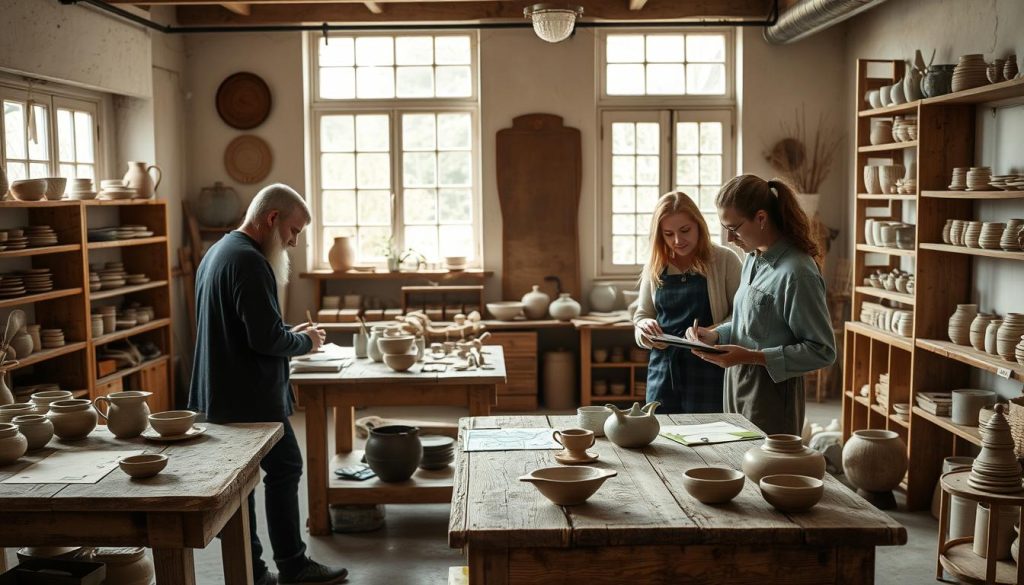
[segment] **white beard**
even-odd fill
[[[265,250],[265,254],[270,264],[279,288],[287,285],[289,281],[290,265],[290,258],[285,247],[285,244],[276,229],[270,237]]]

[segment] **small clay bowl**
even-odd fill
[[[746,479],[743,472],[729,468],[719,467],[697,467],[684,471],[682,483],[689,494],[701,502],[707,504],[721,504],[732,500],[741,492]]]
[[[151,414],[149,417],[150,424],[157,433],[163,436],[175,436],[184,434],[190,430],[194,423],[197,413],[192,411],[184,410],[174,410]]]
[[[143,454],[122,458],[119,462],[119,468],[133,478],[138,479],[151,477],[156,475],[166,467],[168,460],[168,456],[161,454]]]
[[[823,495],[824,489],[824,484],[822,480],[808,476],[787,474],[778,474],[762,477],[759,483],[762,495],[769,504],[782,511],[801,511],[809,509],[819,502]]]
[[[401,372],[408,370],[417,362],[417,355],[414,351],[413,353],[397,354],[383,354],[383,360],[386,365],[394,371]]]

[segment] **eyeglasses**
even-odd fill
[[[734,226],[731,227],[724,224],[721,224],[724,229],[729,232],[735,234],[740,227],[745,224],[746,220],[742,220],[738,225]]]

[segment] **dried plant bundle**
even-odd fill
[[[822,113],[813,134],[813,142],[809,142],[805,106],[796,113],[793,123],[781,122],[780,124],[784,137],[772,151],[767,161],[790,182],[800,193],[818,193],[821,185],[830,172],[844,137],[832,128],[826,128],[826,115]]]

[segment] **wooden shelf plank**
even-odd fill
[[[572,328],[573,324],[568,321],[546,320],[524,320],[510,321],[482,320],[488,330],[492,331],[513,330],[528,330],[541,329]],[[360,327],[359,323],[319,323],[318,327],[328,332],[341,333],[357,333]],[[369,327],[379,325],[394,325],[396,321],[367,321],[365,326]],[[436,326],[443,326],[453,324],[449,322],[441,322],[435,321],[431,323]]]
[[[908,429],[910,428],[910,422],[898,418],[896,414],[890,414],[889,419],[901,426]]]
[[[913,415],[921,417],[946,430],[968,441],[977,446],[981,446],[981,438],[980,433],[977,427],[969,427],[956,424],[952,422],[950,417],[943,417],[932,414],[915,405],[912,410]]]
[[[152,360],[142,362],[140,365],[129,368],[125,368],[107,376],[95,380],[95,386],[99,387],[138,372],[143,369],[169,360],[169,356],[166,354]]]
[[[36,247],[32,247],[19,250],[4,251],[0,252],[0,258],[10,258],[27,257],[43,255],[73,252],[81,250],[81,244],[66,244],[62,245]]]
[[[949,547],[943,554],[939,555],[941,565],[948,572],[956,578],[957,582],[968,584],[981,584],[990,583],[986,581],[987,565],[987,559],[976,554],[973,549],[973,537],[967,537],[960,539],[961,543]],[[996,561],[994,585],[1011,585],[1017,582],[1017,565],[1010,559]]]
[[[884,201],[888,200],[911,201],[917,201],[917,195],[913,194],[878,194],[858,193],[856,198],[860,200],[879,200]]]
[[[1010,252],[1011,251],[971,248],[946,244],[928,243],[921,243],[918,248],[926,250],[977,256],[1011,260],[1019,260],[1024,261],[1024,251]]]
[[[53,358],[72,353],[85,349],[87,346],[87,342],[70,342],[61,347],[52,349],[44,349],[38,352],[34,352],[25,358],[19,358],[17,366],[11,369],[15,370],[41,363]]]
[[[858,147],[858,153],[869,153],[888,152],[899,151],[918,147],[918,141],[908,141],[906,142],[899,142],[886,144],[862,146]]]
[[[91,294],[89,299],[93,301],[110,298],[146,290],[164,287],[168,284],[166,280],[160,280],[138,285],[133,285],[122,287],[116,289],[102,290]]]
[[[868,397],[858,395],[854,397],[855,402],[856,402],[866,407],[871,407]]]
[[[846,330],[869,337],[903,349],[909,352],[913,350],[913,344],[912,340],[860,322],[850,321],[846,323]]]
[[[913,295],[905,293],[901,293],[878,288],[870,286],[858,286],[854,288],[858,293],[874,297],[898,302],[912,306],[915,305],[915,299]]]
[[[975,88],[945,95],[921,100],[923,105],[977,104],[993,102],[1018,98],[1024,98],[1024,77],[995,84],[990,84]]]
[[[82,204],[88,207],[103,206],[122,206],[167,205],[165,200],[153,198],[154,199],[137,199],[109,200],[97,199],[81,201]]]
[[[159,329],[170,325],[172,321],[168,318],[164,318],[148,322],[148,323],[127,329],[118,331],[93,338],[93,343],[97,346],[119,340],[124,339],[143,333]]]
[[[922,197],[934,198],[951,199],[988,200],[993,200],[1016,199],[1024,198],[1024,191],[1018,190],[973,191],[942,191],[926,190],[921,193]]]
[[[888,415],[887,411],[879,405],[877,404],[871,404],[870,407],[873,411],[883,416],[887,417]]]
[[[79,201],[67,200],[55,200],[27,201],[9,200],[7,201],[0,201],[0,208],[32,208],[55,207],[69,207],[79,205]]]
[[[910,257],[916,256],[915,250],[911,249],[889,248],[890,247],[875,246],[864,244],[856,244],[856,250],[858,251],[883,254]]]
[[[87,246],[89,250],[98,249],[117,248],[135,246],[157,244],[164,243],[168,241],[166,236],[153,236],[155,237],[139,238],[121,240],[94,242],[89,242]]]
[[[333,472],[336,468],[354,466],[359,464],[364,452],[360,449],[349,453],[340,453],[332,457],[328,470],[328,501],[332,504],[385,504],[418,503],[447,503],[451,501],[454,479],[454,466],[450,465],[440,470],[431,470],[417,469],[410,480],[399,483],[386,483],[375,477],[364,481],[351,481],[338,479]]]
[[[460,271],[434,270],[399,272],[366,272],[358,271],[336,272],[325,270],[318,270],[300,273],[300,278],[323,280],[409,280],[419,278],[435,279],[440,278],[487,278],[493,276],[493,271],[476,269]]]
[[[69,289],[63,289],[55,290],[43,293],[26,295],[7,299],[0,299],[0,309],[15,307],[23,305],[82,294],[83,288],[71,288]]]
[[[886,117],[898,114],[913,112],[917,110],[920,100],[916,100],[908,103],[887,106],[859,111],[858,114],[859,117]]]
[[[979,351],[969,346],[962,346],[949,341],[919,338],[915,341],[917,347],[980,369],[996,374],[1002,371],[1009,371],[1012,380],[1024,381],[1024,367],[1015,362],[1010,362],[986,352]]]

